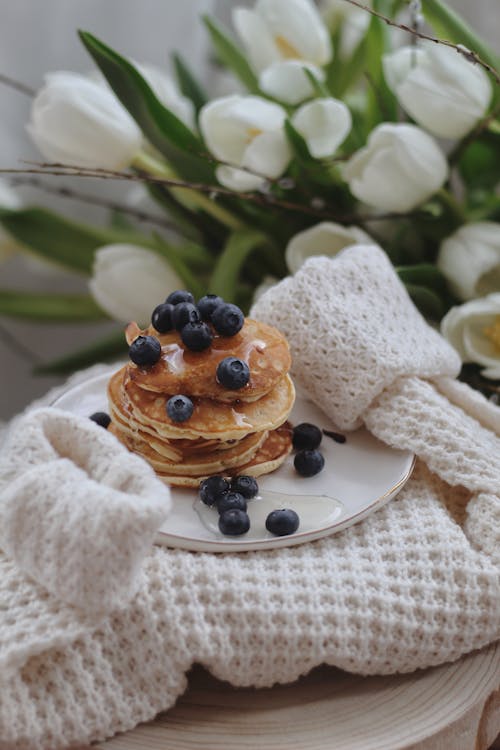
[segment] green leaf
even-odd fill
[[[330,75],[328,79],[328,83],[334,97],[339,98],[358,81],[366,67],[366,59],[367,47],[366,36],[364,36],[350,57],[333,67]]]
[[[312,71],[306,67],[303,67],[303,71],[308,79],[312,86],[316,96],[320,98],[327,98],[331,97],[331,93],[326,85],[316,77]]]
[[[92,268],[95,250],[104,245],[116,243],[130,243],[151,246],[150,239],[129,231],[118,230],[110,228],[99,228],[72,221],[43,208],[25,208],[18,210],[0,209],[0,222],[13,237],[39,255],[73,270],[89,274]]]
[[[480,56],[482,60],[497,70],[500,65],[500,59],[491,49],[485,41],[472,30],[470,24],[463,19],[458,13],[441,0],[423,0],[422,7],[424,15],[437,34],[455,43],[463,45]],[[499,87],[497,86],[494,93],[496,99],[500,98]]]
[[[396,268],[399,278],[406,284],[422,286],[426,287],[444,295],[447,293],[447,283],[442,273],[435,265],[428,263],[406,266],[401,266]]]
[[[306,142],[303,137],[296,129],[289,118],[286,118],[284,125],[285,132],[292,149],[294,155],[300,163],[307,165],[315,164],[316,163],[310,153]]]
[[[191,271],[186,260],[183,259],[175,246],[169,244],[160,236],[155,233],[156,247],[158,254],[165,258],[169,264],[174,270],[182,281],[186,288],[190,290],[195,297],[201,297],[205,293],[203,285],[200,281]]]
[[[183,59],[178,53],[174,53],[172,57],[179,87],[182,93],[193,102],[197,114],[203,106],[209,100],[203,89],[192,73]]]
[[[204,16],[203,20],[210,34],[212,43],[220,61],[234,73],[251,93],[259,93],[258,81],[247,60],[241,52],[236,44],[230,37],[224,27],[213,19],[208,16]]]
[[[429,319],[439,321],[446,312],[447,307],[439,295],[435,291],[420,285],[408,283],[405,286],[413,302],[424,316]]]
[[[366,47],[365,74],[367,78],[367,120],[366,125],[368,134],[372,128],[381,122],[394,121],[397,117],[397,103],[396,99],[386,84],[383,73],[382,60],[383,55],[390,49],[390,38],[388,29],[383,20],[373,15],[370,20],[370,24],[366,33]],[[374,1],[374,9],[379,10],[381,2]]]
[[[209,284],[209,292],[222,296],[226,301],[231,302],[235,300],[238,279],[243,265],[250,253],[260,246],[269,242],[267,238],[262,233],[252,230],[238,230],[231,234],[222,253],[219,257]]]
[[[123,330],[113,332],[113,333],[83,348],[77,350],[64,357],[52,361],[37,367],[34,372],[38,374],[68,374],[96,363],[113,360],[125,355],[128,349]]]
[[[459,169],[468,189],[473,189],[482,188],[487,190],[495,188],[499,181],[500,175],[500,139],[497,135],[490,133],[483,133],[481,137],[468,145],[465,149],[459,161]]]
[[[202,156],[206,150],[202,142],[187,126],[159,101],[150,87],[135,67],[128,61],[88,32],[80,31],[79,36],[118,98],[137,123],[146,137],[167,159],[183,178],[199,181],[212,182],[214,173],[213,166]]]
[[[0,315],[31,320],[39,323],[54,322],[83,322],[101,320],[107,317],[106,313],[97,305],[90,295],[79,295],[38,293],[0,289]]]

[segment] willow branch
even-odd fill
[[[363,10],[378,18],[390,26],[404,31],[412,35],[417,38],[425,40],[451,48],[470,62],[481,66],[490,74],[498,85],[500,85],[500,73],[491,65],[485,61],[475,52],[460,44],[456,44],[450,41],[438,38],[434,36],[421,32],[409,25],[397,22],[377,11],[365,5],[357,0],[346,0],[344,1]]]
[[[173,187],[182,189],[195,190],[208,194],[213,199],[220,195],[235,198],[254,203],[267,208],[279,208],[296,213],[300,213],[341,223],[354,223],[392,219],[403,219],[409,217],[398,213],[372,214],[361,215],[353,213],[348,215],[338,216],[327,210],[320,210],[311,206],[275,198],[272,194],[245,193],[234,191],[219,185],[213,185],[202,183],[188,182],[178,179],[155,177],[148,175],[117,171],[100,168],[89,168],[57,163],[37,163],[33,168],[0,168],[0,174],[35,174],[57,176],[69,176],[126,181],[161,185],[169,188]]]
[[[4,74],[0,73],[0,83],[5,85],[26,95],[33,98],[36,94],[36,90],[19,81]]]
[[[48,185],[35,177],[19,177],[12,181],[14,185],[19,186],[25,185],[34,187],[48,193],[75,200],[128,215],[140,221],[151,223],[160,226],[164,228],[177,230],[178,228],[176,224],[163,218],[138,209],[110,200],[97,197],[93,195],[76,191],[65,186],[56,188]]]

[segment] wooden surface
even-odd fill
[[[500,643],[451,664],[407,675],[363,678],[323,666],[295,683],[270,689],[236,689],[213,678],[199,666],[192,671],[187,692],[170,711],[160,714],[155,720],[93,747],[106,750],[487,750],[500,732]]]

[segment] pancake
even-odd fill
[[[203,475],[216,474],[251,461],[268,436],[268,432],[254,433],[235,443],[232,447],[221,450],[214,450],[196,454],[187,459],[182,459],[179,463],[171,462],[153,449],[146,443],[138,439],[129,438],[119,431],[114,424],[112,431],[128,449],[145,459],[155,470],[166,475],[178,475],[193,476],[197,477]]]
[[[220,473],[226,476],[234,476],[243,474],[258,477],[270,473],[280,467],[292,450],[292,432],[289,423],[287,423],[268,433],[267,438],[254,456],[248,463],[215,473]],[[202,475],[195,477],[182,474],[175,476],[157,471],[157,475],[162,481],[173,486],[198,488],[200,482],[209,475]]]
[[[120,421],[146,433],[158,435],[162,438],[171,439],[183,438],[192,439],[200,438],[211,439],[217,438],[225,440],[241,438],[251,433],[275,429],[286,420],[293,406],[295,395],[294,386],[289,376],[285,375],[271,391],[257,401],[226,404],[204,398],[193,398],[194,412],[187,422],[179,423],[172,422],[166,412],[166,403],[171,396],[150,392],[142,389],[126,377],[124,383],[124,367],[111,378],[108,387],[109,407],[113,418],[116,414]]]
[[[228,440],[214,439],[208,440],[201,438],[189,440],[184,439],[170,440],[163,438],[152,430],[149,433],[143,430],[134,422],[133,426],[129,423],[123,421],[123,417],[114,409],[112,413],[113,419],[113,424],[120,433],[133,440],[141,440],[146,443],[155,451],[172,462],[180,462],[184,457],[188,457],[195,454],[202,454],[210,450],[223,450],[226,448],[231,448],[237,440],[236,439]]]
[[[201,352],[193,352],[186,349],[178,332],[174,331],[160,335],[152,326],[142,332],[135,323],[127,327],[127,340],[130,344],[138,335],[151,335],[158,338],[162,346],[162,357],[158,363],[150,367],[140,367],[132,363],[127,365],[128,373],[131,380],[142,389],[156,393],[169,394],[182,394],[225,402],[232,402],[236,399],[247,402],[255,401],[276,387],[290,367],[291,358],[287,341],[277,329],[260,322],[247,318],[240,332],[230,337],[215,335],[211,347]],[[244,360],[250,368],[250,379],[248,385],[238,391],[228,390],[216,381],[216,369],[221,360],[229,356],[233,356]]]

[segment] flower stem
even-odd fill
[[[435,194],[440,198],[442,202],[456,221],[461,224],[466,223],[466,217],[462,207],[452,193],[444,188],[442,188]]]
[[[171,188],[172,193],[187,209],[201,209],[230,229],[239,229],[244,227],[244,223],[224,208],[216,204],[211,198],[191,189],[177,188]],[[177,174],[167,163],[160,161],[153,156],[141,150],[135,158],[132,165],[138,169],[152,176],[161,177],[168,179],[177,179]]]

